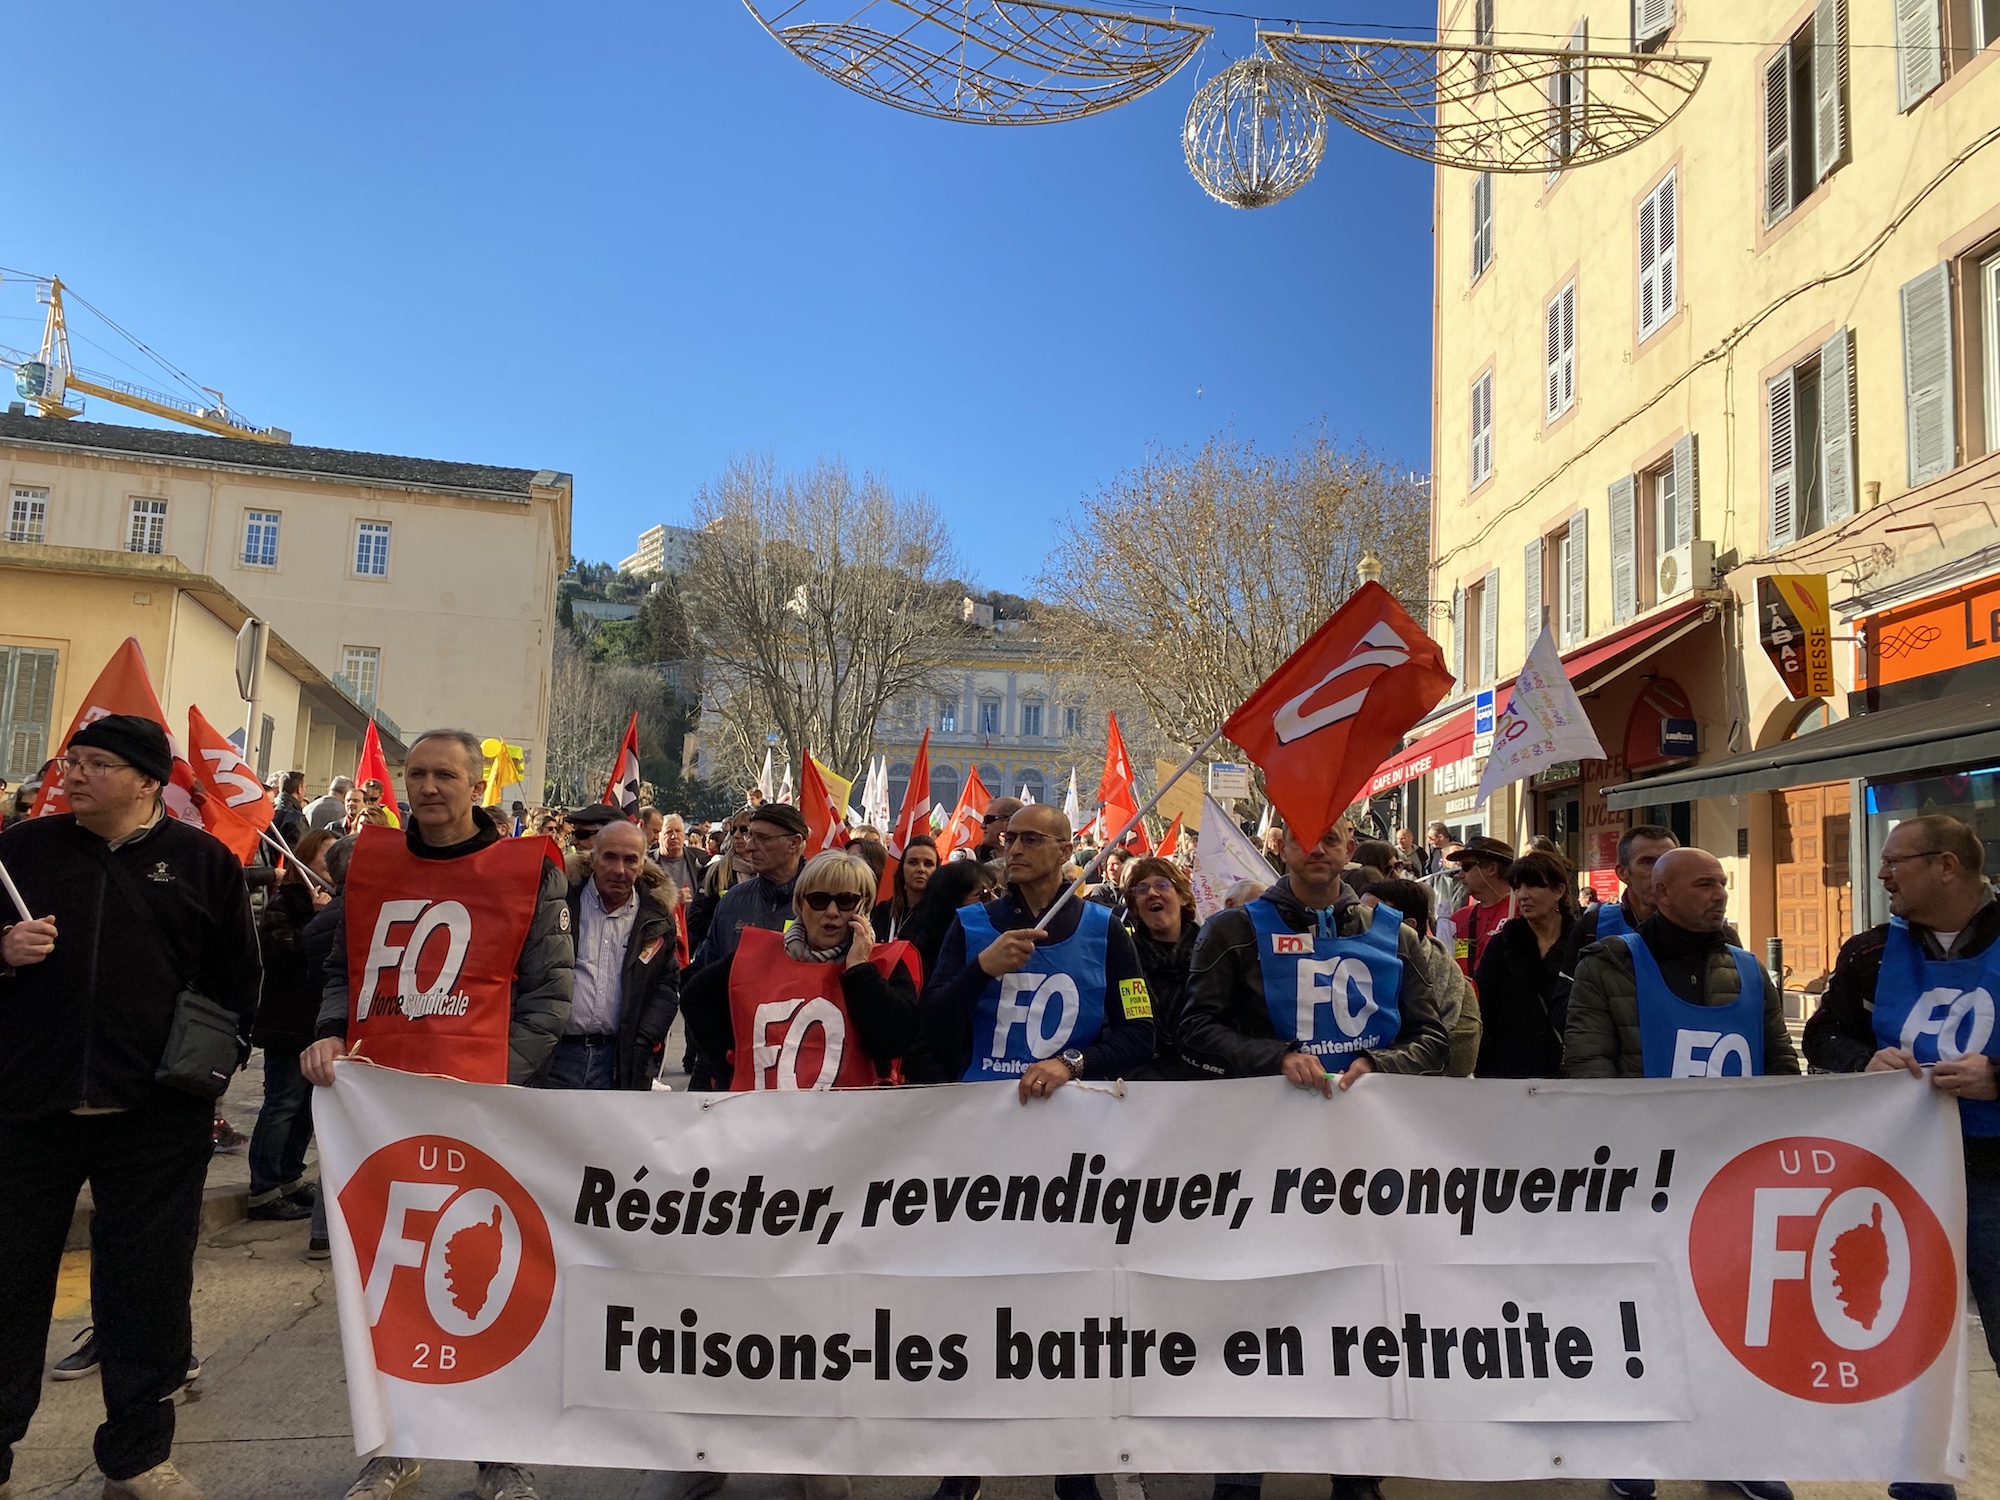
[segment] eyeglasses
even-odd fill
[[[1885,855],[1880,859],[1880,865],[1894,873],[1897,866],[1910,860],[1934,857],[1946,851],[1940,850],[1929,850],[1893,857]]]
[[[750,831],[745,831],[740,835],[748,841],[762,845],[779,843],[800,837],[789,833],[761,833]]]
[[[1010,831],[1002,834],[999,841],[1002,847],[1011,847],[1018,846],[1028,849],[1033,849],[1047,843],[1054,842],[1050,835],[1033,831]]]
[[[108,774],[116,770],[132,768],[130,763],[122,760],[93,757],[88,759],[67,755],[58,762],[67,773],[94,777]]]
[[[1171,896],[1176,893],[1172,881],[1163,877],[1156,877],[1139,882],[1132,887],[1129,894],[1134,897],[1149,895]]]
[[[851,914],[858,910],[863,898],[859,892],[840,892],[814,891],[799,898],[807,908],[817,913],[824,913],[831,905],[844,914]]]
[[[1002,821],[1006,815],[1000,814],[988,814],[983,817],[982,822],[983,826],[990,826],[995,823]]]

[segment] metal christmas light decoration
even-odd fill
[[[1268,56],[1252,56],[1229,65],[1200,89],[1190,105],[1184,128],[1184,149],[1191,174],[1211,197],[1233,208],[1258,208],[1283,200],[1312,178],[1324,152],[1327,131],[1326,114],[1310,82],[1289,66]]]

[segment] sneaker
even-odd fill
[[[289,1201],[300,1203],[310,1209],[315,1205],[317,1193],[315,1184],[301,1180],[292,1187],[282,1192],[281,1196]]]
[[[330,1242],[327,1238],[310,1237],[303,1257],[309,1261],[323,1261],[331,1258]]]
[[[233,1154],[243,1152],[249,1143],[249,1137],[236,1129],[222,1116],[218,1114],[214,1118],[212,1126],[212,1151],[216,1154]]]
[[[847,1476],[831,1475],[788,1475],[792,1487],[802,1500],[849,1500],[851,1493],[851,1481]]]
[[[203,1500],[202,1491],[178,1471],[170,1460],[125,1480],[106,1479],[102,1493],[103,1500]]]
[[[1371,1476],[1350,1476],[1336,1475],[1331,1477],[1331,1500],[1383,1500],[1379,1478]]]
[[[1888,1485],[1889,1500],[1957,1500],[1957,1493],[1954,1485],[1916,1482],[1899,1482]],[[5,1500],[4,1490],[0,1490],[0,1500]]]
[[[252,1220],[267,1221],[294,1221],[311,1218],[313,1211],[311,1202],[303,1202],[293,1198],[278,1196],[263,1202],[249,1206],[247,1210],[247,1217]]]
[[[1777,1481],[1736,1480],[1722,1482],[1723,1488],[1732,1488],[1752,1500],[1794,1500],[1793,1493],[1788,1483]]]
[[[1651,1479],[1613,1479],[1609,1483],[1612,1494],[1626,1500],[1653,1500],[1656,1490],[1656,1481]]]
[[[982,1481],[980,1477],[946,1477],[941,1479],[930,1500],[980,1500]]]
[[[93,1327],[87,1326],[72,1340],[78,1347],[55,1364],[50,1371],[53,1380],[68,1381],[84,1377],[96,1371],[99,1364],[99,1355]]]
[[[198,1356],[191,1351],[186,1375],[183,1384],[191,1385],[199,1378],[203,1370],[203,1366]]]
[[[540,1500],[530,1471],[512,1464],[482,1464],[477,1465],[474,1493],[478,1500]]]
[[[416,1460],[391,1456],[383,1456],[369,1460],[354,1483],[346,1493],[344,1500],[387,1500],[405,1486],[414,1481],[421,1472],[421,1464]]]

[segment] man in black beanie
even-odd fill
[[[763,802],[750,810],[747,836],[748,858],[756,877],[733,886],[722,896],[700,948],[692,957],[689,974],[734,954],[741,931],[747,926],[782,932],[793,917],[792,889],[802,864],[809,826],[799,808],[787,803]]]
[[[0,1437],[0,1494],[7,1490],[13,1454],[37,1407],[60,1258],[80,1187],[92,1187],[92,1297],[106,1416],[93,1445],[107,1500],[199,1500],[200,1492],[170,1461],[175,1419],[172,1398],[190,1370],[192,1265],[210,1146],[212,1099],[156,1081],[181,990],[191,988],[236,1015],[239,1038],[248,1036],[260,986],[259,952],[242,866],[218,839],[166,814],[160,793],[172,774],[173,754],[161,725],[137,716],[110,714],[77,731],[59,763],[70,812],[17,822],[0,831],[0,856],[34,917],[0,914],[0,1205]]]

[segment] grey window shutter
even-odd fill
[[[1856,504],[1854,459],[1855,377],[1850,330],[1842,328],[1820,348],[1820,408],[1821,442],[1820,468],[1828,525],[1836,525],[1853,516]]]
[[[1769,550],[1777,550],[1796,540],[1798,522],[1794,370],[1786,369],[1770,380],[1767,387],[1769,435],[1768,512]]]
[[[1791,128],[1788,50],[1782,50],[1766,66],[1764,89],[1765,135],[1765,189],[1764,220],[1767,226],[1785,217],[1792,209]]]
[[[1471,279],[1475,281],[1482,275],[1490,262],[1492,254],[1492,173],[1483,172],[1475,175],[1472,199],[1473,219]]]
[[[1561,318],[1562,409],[1566,411],[1575,399],[1575,284],[1565,287],[1559,299]]]
[[[1953,365],[1949,265],[1942,262],[1902,286],[1901,294],[1909,485],[1915,486],[1955,466],[1955,427],[1951,385]]]
[[[1673,316],[1677,292],[1676,181],[1671,173],[1641,204],[1639,214],[1639,329],[1642,339]]]
[[[1836,168],[1844,152],[1846,131],[1843,104],[1843,86],[1846,69],[1846,0],[1816,0],[1814,18],[1814,46],[1812,56],[1812,82],[1814,97],[1815,180],[1823,180]]]
[[[1587,512],[1579,512],[1570,520],[1567,533],[1568,553],[1566,573],[1565,633],[1571,645],[1582,640],[1588,635],[1588,579]]]
[[[1942,36],[1939,0],[1894,0],[1897,56],[1898,111],[1908,111],[1940,85],[1943,79]]]
[[[1638,609],[1636,476],[1626,475],[1614,481],[1608,489],[1612,592],[1612,618],[1615,626],[1635,616]]]
[[[1488,371],[1474,383],[1471,393],[1470,488],[1476,488],[1491,475],[1493,457],[1492,371]]]
[[[1654,194],[1659,206],[1658,320],[1663,323],[1672,317],[1677,307],[1677,174],[1669,174]]]
[[[1672,465],[1675,487],[1675,530],[1669,545],[1676,548],[1687,546],[1699,535],[1699,486],[1696,436],[1688,433],[1677,441],[1673,450]]]
[[[1631,0],[1633,43],[1635,49],[1657,40],[1672,28],[1675,8],[1674,0]]]
[[[1545,422],[1552,422],[1562,413],[1561,396],[1561,294],[1548,304],[1545,316],[1545,351],[1546,359],[1545,382]]]
[[[1532,649],[1544,628],[1543,613],[1543,578],[1545,543],[1539,538],[1526,545],[1524,556],[1524,653]]]
[[[1455,685],[1462,685],[1465,679],[1466,611],[1465,589],[1455,586],[1451,601],[1453,640],[1451,665],[1454,673]]]
[[[1500,586],[1500,571],[1496,568],[1489,571],[1483,580],[1482,599],[1480,684],[1491,687],[1497,681]]]

